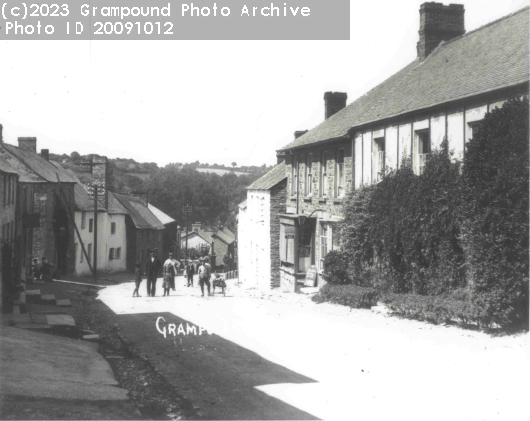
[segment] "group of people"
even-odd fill
[[[170,290],[175,291],[175,278],[181,263],[174,259],[172,253],[169,253],[168,259],[162,265],[155,252],[151,251],[150,255],[147,261],[145,269],[145,275],[147,278],[147,296],[154,297],[156,293],[156,281],[160,274],[163,278],[162,286],[164,290],[163,296],[170,296]],[[210,282],[211,272],[211,266],[208,262],[208,258],[199,259],[199,265],[197,269],[202,296],[204,296],[204,286],[207,286],[208,295],[211,295],[211,286]],[[193,279],[195,272],[195,266],[191,263],[186,261],[184,274],[187,279],[187,287],[193,287]],[[140,297],[139,292],[139,287],[142,281],[141,263],[137,263],[135,273],[135,289],[133,293],[133,297]]]
[[[32,271],[32,275],[35,280],[52,281],[52,268],[51,264],[47,261],[46,257],[42,257],[41,263],[37,258],[33,258]]]

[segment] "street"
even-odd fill
[[[399,419],[413,420],[434,419],[526,420],[520,409],[530,377],[527,349],[528,335],[492,338],[483,333],[381,316],[366,310],[356,310],[325,304],[318,305],[291,293],[283,302],[250,295],[232,283],[225,296],[201,297],[199,287],[185,288],[183,278],[177,278],[177,290],[171,297],[145,297],[145,285],[140,286],[143,297],[132,298],[133,283],[128,283],[107,287],[98,296],[118,316],[119,329],[130,345],[147,358],[185,399],[189,399],[204,419],[353,419],[370,420]]]

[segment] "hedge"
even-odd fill
[[[368,309],[376,305],[381,294],[374,289],[361,287],[353,285],[339,285],[327,284],[321,288],[319,293],[311,299],[317,303],[327,302],[347,306],[353,308],[364,309]]]

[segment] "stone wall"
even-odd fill
[[[270,196],[270,254],[271,258],[270,262],[271,266],[271,280],[270,282],[271,288],[275,288],[279,287],[281,282],[280,277],[280,228],[279,215],[285,213],[285,208],[287,189],[287,180],[285,179],[271,189]]]

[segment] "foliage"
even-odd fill
[[[352,308],[370,308],[376,305],[381,294],[372,288],[366,288],[353,285],[340,285],[326,284],[320,291],[318,294],[313,297],[313,301],[318,303],[327,302],[348,306]]]
[[[500,109],[493,110],[483,121],[474,134],[473,140],[468,143],[462,176],[464,194],[462,242],[466,254],[468,279],[474,302],[481,311],[481,318],[500,324],[509,324],[528,320],[529,246],[528,210],[529,196],[529,160],[528,141],[529,113],[528,100],[511,100]]]
[[[197,260],[203,257],[205,257],[209,255],[210,251],[210,246],[207,244],[201,244],[201,245],[194,247],[188,248],[187,251],[187,259],[190,260]]]
[[[327,268],[333,283],[351,283],[393,295],[393,306],[411,317],[439,322],[444,318],[473,319],[485,327],[494,323],[503,326],[528,320],[529,231],[528,226],[529,176],[528,139],[528,99],[508,101],[504,107],[487,114],[468,144],[463,168],[454,160],[445,139],[439,149],[429,154],[423,173],[415,176],[409,161],[402,162],[398,170],[387,172],[378,184],[364,187],[349,194],[344,207],[344,219],[341,225],[342,250],[335,269]],[[453,299],[452,292],[465,290],[466,300]],[[444,300],[450,295],[450,305]]]
[[[331,250],[326,256],[323,263],[324,267],[323,275],[327,282],[334,284],[351,284],[351,280],[348,277],[347,268],[348,270],[348,258],[346,254],[340,251],[336,250]]]

